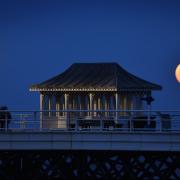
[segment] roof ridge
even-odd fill
[[[76,62],[71,65],[78,64],[89,64],[87,65],[92,64],[110,64],[114,65],[112,64],[118,65],[118,63],[116,62]]]

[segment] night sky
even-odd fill
[[[153,109],[164,110],[180,109],[180,87],[175,78],[174,73],[176,65],[180,63],[180,0],[138,0],[109,0],[105,1],[91,0],[20,0],[0,0],[0,105],[6,105],[12,110],[22,109],[39,110],[39,94],[36,92],[29,92],[30,85],[40,82],[60,73],[70,66],[73,62],[117,62],[128,71],[142,78],[152,82],[157,83],[163,86],[163,90],[152,93],[156,100],[153,104]]]

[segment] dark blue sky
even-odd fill
[[[39,94],[28,91],[30,85],[47,79],[63,71],[74,62],[117,62],[131,73],[150,81],[163,85],[163,91],[153,93],[156,100],[153,104],[153,108],[164,109],[180,109],[180,84],[177,83],[174,76],[174,72],[176,65],[180,63],[180,1],[176,0],[137,0],[109,0],[105,1],[91,0],[23,0],[1,0],[0,3],[0,99],[0,105],[6,105],[11,109],[39,109]]]

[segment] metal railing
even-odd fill
[[[0,110],[0,131],[36,131],[98,131],[128,131],[126,132],[135,131],[149,131],[162,132],[171,131],[176,132],[180,131],[180,111],[159,111],[137,110],[123,110],[125,111],[117,110],[119,111],[111,110],[98,110],[94,111],[84,110],[75,110],[53,111],[10,111]]]

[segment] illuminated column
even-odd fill
[[[104,97],[105,105],[105,109],[106,113],[105,111],[105,116],[109,115],[108,114],[107,112],[108,108],[107,99],[107,95],[104,95],[105,99]]]
[[[92,116],[93,104],[93,94],[91,92],[89,95],[89,108],[90,112],[89,115]]]
[[[66,110],[67,112],[68,108],[68,94],[66,92],[64,95],[64,110]]]
[[[55,120],[55,124],[56,122],[55,127],[58,128],[60,127],[60,117],[59,119],[60,115],[60,98],[59,94],[56,94],[55,97],[55,104],[56,102],[55,107],[56,112],[54,113],[56,117]]]
[[[89,95],[87,93],[85,96],[85,109],[88,110],[89,110]],[[88,111],[85,113],[87,117],[88,115],[89,117],[89,112]]]
[[[67,95],[65,92],[64,96],[63,100],[64,98],[63,109],[63,115],[66,116],[67,115],[66,111],[67,113],[68,103],[68,93]]]
[[[41,92],[40,94],[40,111],[42,111],[44,106],[44,96]]]
[[[101,96],[98,96],[97,101],[97,109],[100,110],[101,110],[101,103],[100,105],[101,101]]]
[[[66,92],[64,95],[64,110],[65,110],[64,114],[66,118],[65,117],[66,123],[65,121],[66,127],[67,129],[69,126],[69,116],[68,118],[69,113],[67,112],[68,110],[68,98],[69,96]]]
[[[56,95],[56,116],[59,117],[60,115],[60,111],[59,113],[60,109],[60,99],[59,95]]]
[[[97,99],[96,101],[97,97],[95,94],[93,97],[93,104],[92,109],[93,107],[93,111],[92,115],[95,116],[96,116],[96,112],[93,112],[97,110]]]
[[[115,94],[115,103],[116,117],[116,123],[118,119],[118,114],[117,110],[119,109],[119,96],[117,92]]]
[[[109,100],[108,104],[109,110],[109,116],[112,117],[112,112],[110,112],[112,109],[112,103],[113,105],[112,100],[112,94],[109,94]]]
[[[52,95],[49,94],[48,97],[48,106],[49,116],[51,116],[51,112],[49,111],[51,111],[52,103]]]
[[[63,94],[62,97],[62,111],[63,109],[62,113],[64,117],[65,115],[65,111],[64,113],[65,107],[65,94]]]
[[[42,112],[44,109],[43,110],[44,106],[44,102],[45,104],[44,100],[44,96],[41,92],[40,95],[40,128],[41,130],[42,126],[43,121],[42,123],[43,119],[43,112]]]

